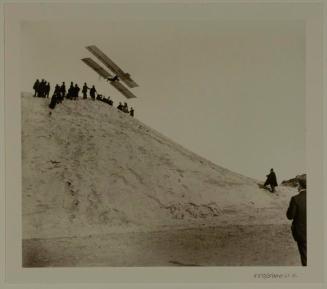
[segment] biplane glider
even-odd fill
[[[133,88],[139,85],[133,80],[131,78],[130,74],[126,73],[106,55],[98,48],[94,45],[91,46],[87,46],[86,48],[104,64],[108,68],[115,74],[114,76],[92,59],[90,58],[85,58],[81,59],[84,63],[90,67],[102,77],[109,81],[112,86],[113,86],[119,91],[127,98],[135,98],[136,96],[127,88],[120,81],[124,82],[129,88]]]

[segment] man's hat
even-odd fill
[[[306,188],[306,174],[304,174],[296,176],[296,178],[302,188]]]

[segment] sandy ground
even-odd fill
[[[65,266],[69,267],[82,266],[207,266],[301,266],[295,242],[291,238],[289,225],[249,225],[247,226],[228,226],[186,229],[151,232],[135,232],[101,235],[91,235],[87,237],[79,238],[74,237],[68,238],[37,239],[23,240],[23,246],[24,257],[23,264],[27,267],[48,267]]]
[[[64,101],[49,115],[48,100],[22,96],[22,141],[23,181],[22,185],[23,263],[25,267],[70,266],[209,266],[300,265],[297,249],[290,232],[290,224],[285,215],[290,198],[297,191],[293,188],[279,186],[276,195],[259,188],[257,181],[238,174],[212,163],[189,151],[137,120],[97,101]]]

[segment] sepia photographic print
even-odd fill
[[[319,66],[321,60],[319,21],[307,23],[306,19],[319,19],[322,5],[285,4],[281,10],[276,4],[171,3],[144,3],[131,1],[120,3],[21,3],[4,5],[5,25],[5,61],[6,203],[6,271],[11,280],[32,280],[51,282],[70,269],[76,270],[67,281],[82,282],[93,272],[102,275],[100,279],[89,277],[92,282],[125,282],[123,275],[135,282],[201,282],[206,283],[233,282],[234,277],[225,273],[235,269],[246,282],[322,283],[323,261],[322,143],[321,91],[312,82],[321,82]]]

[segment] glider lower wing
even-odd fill
[[[136,96],[121,83],[118,81],[110,81],[110,84],[113,86],[119,91],[127,98],[129,99],[130,98],[136,98]]]
[[[90,58],[83,58],[82,61],[90,67],[102,77],[108,80],[108,78],[112,78],[113,76],[98,64],[93,60]],[[118,81],[110,81],[110,84],[116,88],[119,91],[127,98],[134,98],[137,97],[122,84]]]
[[[105,64],[107,68],[108,68],[118,76],[125,84],[131,88],[136,87],[139,85],[133,80],[131,78],[129,74],[124,72],[120,67],[116,64],[105,54],[96,46],[95,45],[91,45],[86,47],[90,52],[98,58],[101,62]]]
[[[111,74],[104,69],[92,59],[90,58],[83,58],[81,60],[95,71],[101,76],[106,79],[111,78],[112,76]]]

